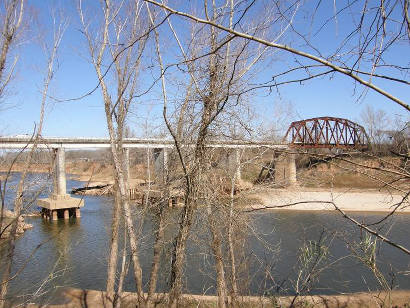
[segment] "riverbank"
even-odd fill
[[[341,189],[309,188],[296,186],[288,188],[263,188],[253,187],[249,182],[249,186],[242,184],[239,192],[237,206],[246,210],[255,211],[264,209],[273,210],[308,211],[334,211],[336,206],[340,209],[347,212],[381,212],[386,213],[394,210],[397,213],[410,213],[410,203],[408,198],[403,198],[403,195],[384,192],[374,189]],[[113,194],[113,184],[109,181],[99,181],[97,182],[89,182],[78,189],[73,189],[72,193],[83,195],[92,195],[96,196]],[[133,179],[129,187],[140,189],[142,194],[144,189],[147,189],[142,180]],[[151,188],[155,190],[155,185]]]
[[[410,304],[410,290],[397,290],[389,293],[382,292],[355,293],[342,295],[310,296],[299,296],[295,301],[295,307],[341,308],[342,307],[354,308],[387,307],[407,307],[406,305]],[[94,290],[84,290],[69,288],[64,293],[68,303],[56,305],[50,305],[47,307],[58,308],[63,308],[86,307],[90,308],[106,306],[105,292]],[[239,298],[237,307],[288,307],[294,298],[293,296],[277,296],[267,297],[245,296]],[[184,294],[179,307],[216,307],[217,301],[217,296]],[[126,308],[131,307],[135,307],[137,300],[137,294],[124,291],[121,307]],[[160,303],[166,301],[167,294],[156,294],[155,297],[158,302],[157,307],[165,307],[166,305]],[[25,307],[36,308],[42,306],[33,304]]]
[[[255,200],[251,205],[246,207],[247,210],[258,210],[262,209],[277,210],[317,211],[334,211],[335,207],[332,202],[340,209],[347,212],[392,212],[397,206],[396,213],[410,213],[410,204],[408,198],[404,200],[402,195],[398,194],[393,194],[376,190],[366,189],[339,189],[335,190],[319,189],[312,189],[297,187],[287,189],[264,189],[248,194],[247,197]]]

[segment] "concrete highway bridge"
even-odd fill
[[[49,137],[42,138],[36,142],[36,147],[42,149],[49,149],[55,151],[54,179],[53,192],[49,198],[41,199],[37,200],[37,204],[43,209],[42,212],[52,220],[56,220],[58,216],[62,216],[67,219],[71,216],[80,217],[80,208],[84,206],[84,201],[78,198],[74,198],[67,194],[66,187],[65,149],[90,149],[107,148],[111,147],[109,138],[70,138]],[[143,149],[152,149],[153,151],[155,173],[158,175],[165,173],[168,167],[168,158],[169,152],[174,146],[174,141],[165,139],[148,139],[124,138],[122,146],[125,153],[126,165],[129,173],[129,150],[134,148]],[[247,149],[263,148],[268,149],[279,149],[284,151],[289,148],[287,144],[279,144],[263,142],[257,142],[253,143],[247,142],[225,141],[211,141],[206,146],[210,148],[221,148],[228,149],[230,153],[228,160],[230,166],[236,165],[237,176],[240,177],[240,154],[242,150]],[[32,148],[35,143],[32,138],[24,136],[19,136],[15,137],[0,137],[0,148],[5,149],[15,149],[24,150]],[[290,171],[292,175],[290,182],[296,182],[296,167],[293,155],[288,160],[294,171]],[[289,170],[282,173],[287,176]],[[184,146],[193,146],[186,143]],[[59,212],[63,212],[63,215],[58,215]]]
[[[283,150],[275,165],[275,178],[288,185],[296,184],[296,167],[294,149],[323,148],[344,148],[363,149],[368,145],[368,139],[366,133],[360,125],[345,119],[325,117],[292,122],[282,143],[227,141],[209,141],[206,147],[229,149],[228,165],[233,166],[237,173],[237,178],[241,177],[240,162],[241,151],[245,149],[263,149]],[[28,136],[16,136],[12,137],[0,137],[0,149],[31,149],[35,143],[38,148],[54,150],[56,156],[53,176],[54,178],[53,192],[49,198],[41,199],[37,201],[44,215],[52,220],[56,220],[59,212],[63,212],[63,216],[66,220],[71,216],[80,217],[80,208],[84,206],[84,201],[78,198],[74,198],[67,194],[66,187],[65,160],[65,149],[81,149],[110,148],[110,142],[109,138],[76,138],[44,137],[36,141]],[[174,146],[174,141],[167,139],[147,139],[125,138],[121,144],[125,152],[126,164],[129,173],[129,149],[133,148],[146,149],[153,149],[154,163],[156,174],[164,173],[168,167],[168,153]],[[195,146],[189,144],[183,146]]]

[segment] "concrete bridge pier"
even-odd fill
[[[153,154],[154,158],[154,168],[156,177],[159,182],[162,183],[166,182],[167,177],[168,173],[168,152],[166,148],[154,148]]]
[[[241,149],[234,149],[228,156],[228,165],[229,171],[231,176],[235,175],[236,176],[236,180],[240,180],[241,178],[241,156],[242,152]]]
[[[84,206],[84,201],[81,199],[73,198],[68,194],[66,192],[66,184],[65,161],[65,153],[64,148],[60,147],[61,148],[54,149],[55,153],[55,160],[53,178],[53,192],[49,198],[38,199],[37,203],[42,209],[42,215],[44,218],[48,218],[52,220],[57,220],[59,216],[65,219],[69,219],[70,215],[80,217],[80,208]]]
[[[297,184],[296,169],[296,164],[295,162],[296,154],[288,153],[282,153],[278,158],[275,164],[275,183],[285,186],[293,186]]]
[[[130,161],[129,152],[129,148],[125,148],[123,149],[124,161],[124,170],[125,174],[124,175],[127,182],[129,181],[131,177],[130,176]]]

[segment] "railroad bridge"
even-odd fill
[[[368,137],[362,126],[345,119],[329,117],[321,117],[291,123],[282,143],[257,142],[211,141],[206,144],[208,148],[224,148],[229,150],[228,164],[235,170],[237,178],[241,178],[240,159],[241,150],[260,148],[278,150],[282,153],[277,160],[275,167],[275,179],[286,185],[296,185],[296,171],[295,156],[298,149],[323,148],[364,149],[368,146]],[[40,199],[36,202],[42,209],[43,215],[53,220],[57,220],[59,211],[66,220],[71,216],[80,217],[80,208],[84,206],[84,201],[79,198],[74,198],[67,194],[66,187],[65,149],[106,148],[110,148],[110,140],[106,138],[68,138],[48,137],[36,142],[37,148],[53,149],[55,153],[53,191],[49,198]],[[129,176],[129,152],[130,148],[153,149],[155,171],[157,175],[164,174],[168,168],[168,153],[174,146],[174,141],[165,139],[148,139],[126,138],[123,141],[127,170]],[[33,147],[34,141],[29,137],[0,137],[0,148],[7,149],[28,149]]]
[[[292,122],[289,127],[283,140],[284,142],[288,141],[289,146],[293,148],[302,148],[306,149],[313,148],[330,148],[353,149],[367,149],[369,142],[368,136],[365,130],[361,125],[346,119],[331,117],[320,117]]]

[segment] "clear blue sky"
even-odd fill
[[[9,94],[4,98],[0,112],[0,135],[30,134],[39,116],[42,83],[45,70],[45,54],[39,46],[37,23],[44,29],[42,33],[49,39],[51,34],[50,11],[49,5],[53,2],[63,9],[70,22],[60,47],[59,59],[49,94],[62,99],[79,97],[96,86],[96,76],[89,59],[83,35],[78,31],[81,27],[75,5],[77,1],[38,1],[32,0],[27,3],[37,15],[38,22],[32,21],[24,41],[15,49],[15,53],[20,55],[16,74],[9,90]],[[358,94],[364,88],[360,87],[356,88],[348,77],[337,75],[330,75],[318,79],[280,87],[280,96],[275,89],[270,94],[268,90],[254,92],[251,96],[252,106],[261,119],[269,122],[275,106],[283,101],[292,104],[297,115],[296,119],[323,116],[334,116],[360,121],[360,113],[368,103],[376,109],[382,109],[391,115],[398,115],[408,120],[409,116],[406,110],[381,95],[370,90],[364,98],[358,102]],[[47,105],[43,136],[81,136],[98,137],[107,136],[107,132],[103,104],[99,89],[94,94],[78,101],[59,103],[49,101]],[[138,135],[147,135],[143,127],[146,122],[160,123],[161,102],[159,98],[160,89],[155,87],[150,93],[138,100],[137,107],[133,108],[129,124]],[[332,51],[342,36],[350,30],[349,26],[342,20],[330,22],[327,28],[318,35],[312,38],[313,43],[325,54]],[[267,81],[274,75],[295,65],[295,59],[282,51],[275,56],[275,61],[266,60],[258,76],[258,81]],[[391,82],[376,80],[377,85],[391,92],[406,102],[410,101],[409,86],[395,84]],[[399,60],[407,66],[410,62],[410,49],[408,42],[391,52],[392,59]],[[328,4],[322,5],[317,13],[317,20],[324,20],[333,13],[332,1],[323,1]],[[309,23],[305,20],[306,12],[311,8],[307,5],[295,18],[294,28],[302,29]],[[299,40],[295,34],[290,34],[284,42],[303,50],[312,51]],[[176,50],[166,50],[165,61],[172,62]],[[178,31],[183,32],[184,23],[179,23],[178,17],[173,17],[173,22],[179,27]],[[400,76],[404,79],[409,80],[409,76]],[[147,72],[147,77],[152,78],[151,73]],[[313,23],[312,28],[318,26]]]

